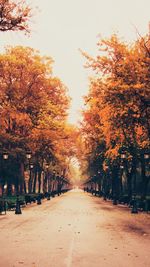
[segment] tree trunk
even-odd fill
[[[148,176],[146,176],[146,166],[143,158],[142,157],[141,164],[141,169],[142,183],[142,193],[141,198],[144,200],[146,197],[147,193],[148,185],[150,181],[150,177]]]
[[[22,161],[20,164],[20,194],[23,194],[24,192],[24,164]]]
[[[127,184],[128,196],[129,202],[132,198],[132,173],[128,173],[127,178]]]
[[[30,174],[28,184],[28,193],[32,193],[32,179],[33,181],[32,176],[32,172],[30,168]]]
[[[41,171],[42,170],[38,171],[38,193],[41,193]]]
[[[36,189],[37,175],[37,170],[35,170],[34,175],[33,188],[33,193],[36,193]]]
[[[119,197],[120,191],[119,176],[119,170],[118,166],[116,166],[113,168],[112,175],[112,186],[113,198],[114,196],[117,200]]]
[[[47,175],[45,173],[43,183],[43,193],[46,193],[47,191]]]
[[[128,201],[130,202],[132,198],[132,184],[133,170],[134,169],[132,164],[131,169],[130,171],[128,167],[126,160],[124,163],[125,167],[125,171],[127,179],[127,189]]]
[[[26,183],[24,179],[24,191],[25,195],[27,192]]]
[[[13,184],[9,183],[7,185],[7,195],[10,196],[12,195],[12,185]]]

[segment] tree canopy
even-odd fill
[[[149,77],[150,67],[150,41],[149,36],[141,37],[133,44],[128,44],[120,40],[115,34],[108,39],[103,39],[98,42],[99,54],[94,58],[82,51],[83,56],[87,59],[86,67],[91,68],[95,74],[90,80],[89,93],[85,98],[85,102],[86,108],[83,112],[82,133],[84,137],[83,140],[85,143],[85,153],[84,159],[87,164],[85,164],[89,175],[96,174],[100,171],[103,172],[106,164],[109,164],[112,169],[116,164],[120,164],[121,153],[125,152],[128,159],[127,174],[131,173],[135,174],[138,162],[140,160],[144,170],[143,157],[144,153],[149,150],[150,109],[149,105],[150,93],[150,81]],[[141,176],[146,180],[145,175]]]
[[[27,2],[23,0],[12,1],[14,0],[0,0],[0,31],[4,31],[2,32],[9,31],[23,31],[27,33],[29,33],[30,32],[29,21],[32,15],[31,12],[31,7],[25,3]]]

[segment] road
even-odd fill
[[[0,266],[5,267],[95,267],[150,267],[150,214],[131,214],[127,207],[119,206],[113,206],[110,202],[106,202],[97,197],[94,197],[80,190],[73,190],[65,194],[48,201],[44,200],[42,205],[31,204],[24,208],[21,215],[15,215],[13,211],[8,212],[7,215],[0,215]]]

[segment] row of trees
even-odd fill
[[[59,78],[52,76],[52,66],[53,60],[48,57],[41,57],[39,53],[31,48],[19,47],[8,47],[5,53],[0,55],[0,115],[1,119],[0,124],[0,140],[1,162],[1,184],[2,188],[7,183],[10,193],[13,184],[16,190],[21,192],[26,191],[24,180],[24,171],[29,168],[31,162],[34,166],[32,172],[34,172],[33,187],[35,192],[36,179],[39,181],[39,193],[41,190],[40,186],[41,175],[45,165],[48,164],[51,171],[55,168],[58,173],[65,175],[66,170],[69,163],[69,158],[73,152],[71,148],[71,136],[73,132],[72,128],[66,123],[69,104],[70,100],[67,94],[67,89]],[[33,153],[30,162],[25,158],[29,151]],[[8,161],[4,160],[2,154],[7,152],[9,155]]]
[[[67,115],[70,99],[67,94],[67,89],[60,79],[52,75],[52,58],[40,56],[39,52],[27,47],[8,47],[4,54],[0,54],[0,115],[1,119],[0,124],[0,186],[3,195],[4,189],[9,195],[13,191],[23,193],[30,192],[47,192],[61,187],[65,184],[68,184],[69,170],[70,159],[74,153],[74,146],[72,146],[75,133],[74,128],[67,123]],[[23,0],[14,1],[12,0],[0,0],[0,32],[15,31],[22,31],[26,34],[30,32],[29,22],[33,15],[32,8]]]
[[[103,190],[110,194],[115,195],[127,194],[130,200],[133,193],[135,194],[137,189],[144,199],[148,193],[148,189],[150,178],[148,170],[149,146],[150,123],[149,119],[150,111],[149,101],[150,97],[150,36],[140,37],[134,44],[130,45],[121,41],[116,34],[109,39],[102,40],[98,43],[99,53],[95,59],[83,52],[82,53],[87,59],[86,67],[90,68],[95,72],[95,76],[90,79],[90,86],[89,93],[85,98],[85,102],[86,108],[83,112],[82,135],[78,140],[79,144],[82,143],[82,148],[79,153],[79,157],[82,163],[83,173],[88,173],[89,177],[98,184],[100,190],[102,181],[107,186],[103,186]]]

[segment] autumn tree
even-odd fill
[[[67,95],[67,89],[59,79],[52,76],[52,66],[53,60],[48,57],[41,57],[38,52],[30,48],[19,47],[11,48],[12,47],[6,49],[6,53],[1,55],[0,56],[0,78],[1,82],[0,91],[0,112],[1,116],[0,131],[0,140],[2,148],[7,150],[19,166],[20,170],[18,175],[23,177],[24,169],[25,152],[29,150],[33,152],[35,165],[34,170],[34,192],[36,184],[37,176],[40,185],[41,174],[44,162],[50,161],[56,157],[56,140],[63,138],[62,133],[64,130],[64,125],[67,118],[67,111],[69,103],[69,98]],[[18,180],[13,178],[15,182]]]
[[[150,179],[144,175],[145,163],[143,163],[143,153],[148,149],[149,139],[149,110],[148,101],[150,93],[149,81],[149,37],[147,36],[138,40],[137,42],[130,46],[120,41],[116,35],[113,35],[109,40],[102,40],[98,43],[100,54],[94,59],[84,53],[84,55],[88,60],[87,67],[91,67],[98,74],[94,81],[91,81],[91,90],[87,98],[87,106],[90,105],[90,109],[86,111],[84,117],[88,111],[88,113],[98,117],[98,124],[99,132],[97,135],[95,129],[95,122],[92,128],[99,139],[99,133],[103,133],[106,149],[105,157],[110,159],[114,164],[115,170],[119,172],[120,156],[122,150],[126,151],[126,155],[128,159],[128,164],[130,161],[130,166],[126,166],[126,171],[129,183],[131,188],[132,177],[134,176],[134,184],[136,184],[136,175],[138,161],[140,158],[143,182]],[[90,124],[86,118],[86,123]]]
[[[31,17],[31,8],[26,3],[24,0],[19,0],[15,1],[11,0],[0,0],[0,31],[4,31],[2,32],[9,31],[23,31],[27,33],[31,32],[30,31],[29,26],[29,20]]]

